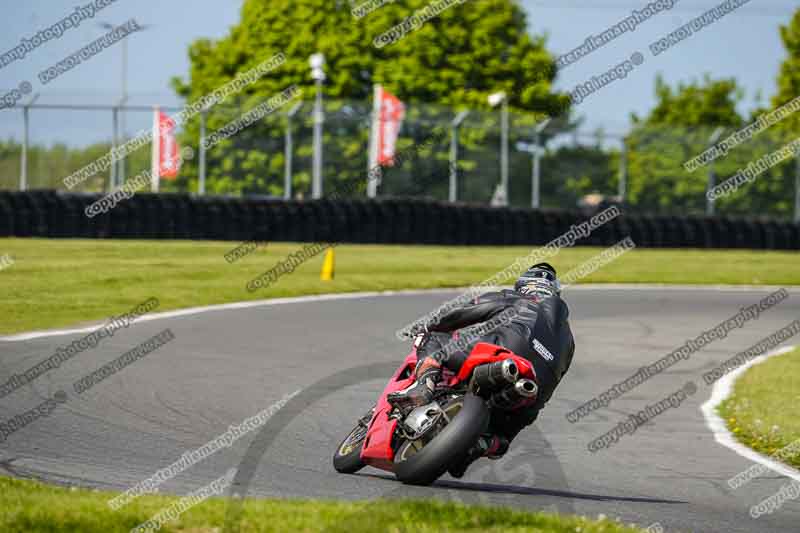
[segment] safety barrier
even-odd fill
[[[331,241],[357,243],[468,245],[537,245],[546,243],[588,217],[578,211],[496,208],[413,199],[288,201],[260,198],[202,197],[184,194],[137,194],[108,212],[89,219],[84,212],[100,195],[50,191],[0,192],[0,236],[69,238],[190,239],[325,242]],[[725,217],[686,217],[625,214],[602,226],[578,244],[610,245],[630,235],[638,247],[742,248],[800,250],[800,225],[775,220]]]

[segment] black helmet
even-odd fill
[[[541,299],[555,295],[560,295],[561,287],[560,283],[557,277],[556,270],[548,263],[538,263],[530,268],[518,278],[514,286],[514,290],[523,294],[536,296]]]

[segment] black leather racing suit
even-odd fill
[[[510,441],[526,426],[532,423],[552,395],[559,382],[570,367],[575,347],[574,340],[568,321],[569,311],[566,303],[558,295],[539,300],[511,290],[483,294],[474,300],[472,304],[450,311],[428,326],[429,332],[418,348],[418,356],[421,363],[423,358],[431,357],[443,366],[454,372],[458,371],[474,345],[480,342],[492,343],[508,349],[532,362],[536,374],[539,388],[537,403],[520,412],[508,413],[493,413],[491,430],[496,434],[504,436]],[[500,326],[481,336],[472,338],[465,329],[491,320],[501,314],[511,316],[511,320],[502,320]],[[457,331],[469,342],[466,349],[454,351],[444,349],[452,340],[451,334]]]

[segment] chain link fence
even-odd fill
[[[631,211],[684,215],[709,213],[790,218],[800,212],[800,159],[786,158],[731,193],[710,203],[705,196],[711,182],[717,185],[759,159],[778,152],[794,140],[779,127],[767,128],[709,164],[688,170],[685,163],[708,148],[716,127],[684,129],[635,124],[627,131],[587,131],[578,121],[554,120],[537,136],[536,126],[546,117],[512,111],[509,115],[509,169],[508,204],[519,207],[537,206],[534,191],[537,182],[539,208],[572,208],[585,203],[624,202]],[[313,101],[292,100],[235,135],[219,142],[200,157],[203,127],[208,136],[262,102],[251,100],[227,100],[177,128],[179,144],[194,147],[195,157],[185,162],[176,180],[162,180],[161,191],[198,192],[204,174],[206,194],[304,198],[311,196]],[[32,105],[0,111],[12,135],[0,144],[0,189],[66,189],[63,179],[137,134],[150,135],[153,113],[152,104],[119,105],[36,101]],[[378,189],[378,196],[406,196],[448,200],[453,178],[457,201],[490,205],[500,183],[501,110],[471,110],[456,128],[452,120],[463,110],[410,102],[396,148],[414,155],[398,166],[385,168]],[[368,149],[372,107],[370,102],[326,100],[324,104],[323,195],[346,190],[348,195],[365,195],[368,166]],[[151,168],[149,144],[72,190],[86,192],[103,192]],[[436,131],[443,142],[414,150]],[[175,100],[161,110],[172,115],[181,108]],[[47,142],[63,130],[67,138],[62,143]],[[722,138],[738,131],[731,127],[721,133]]]

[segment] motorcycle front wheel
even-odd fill
[[[333,465],[337,472],[351,474],[359,471],[366,465],[361,458],[361,453],[367,433],[368,425],[375,409],[371,409],[365,416],[358,420],[358,424],[342,442],[338,447],[333,457]]]

